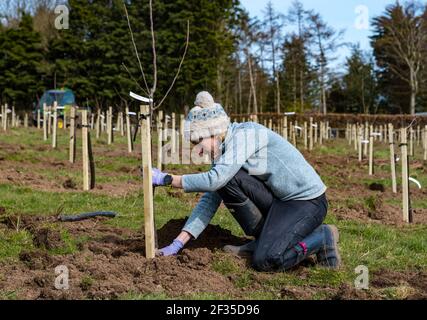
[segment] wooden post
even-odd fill
[[[3,118],[3,131],[7,131],[8,115],[8,106],[6,103],[4,107]]]
[[[57,128],[58,124],[57,119],[57,103],[55,100],[53,108],[53,125],[52,142],[52,147],[54,150],[57,146]]]
[[[353,126],[353,131],[352,135],[353,133],[354,146],[354,150],[357,151],[358,149],[358,126],[359,125],[355,124]]]
[[[24,118],[24,127],[27,128],[28,128],[28,113],[25,113]]]
[[[324,128],[324,124],[321,120],[320,125],[319,141],[320,146],[321,145],[323,144],[323,138],[324,134],[323,132]]]
[[[37,129],[40,129],[41,127],[41,122],[40,124],[41,120],[41,112],[39,108],[37,111]]]
[[[287,141],[288,139],[288,123],[287,116],[284,116],[284,123],[283,132],[283,136]]]
[[[112,122],[113,118],[112,113],[112,108],[110,105],[107,115],[107,128],[108,142],[107,140],[108,145],[111,145],[113,141],[113,129]]]
[[[161,120],[158,124],[157,131],[158,135],[157,154],[157,169],[162,170],[162,157],[163,153],[162,146],[163,138],[164,136],[162,127],[162,123]]]
[[[363,158],[363,145],[362,141],[364,140],[363,137],[363,127],[361,126],[359,126],[358,131],[358,139],[357,137],[358,143],[358,158],[359,162],[362,162]]]
[[[90,189],[90,176],[89,169],[90,171],[89,162],[89,153],[88,132],[88,119],[87,110],[83,109],[81,113],[82,117],[82,150],[83,172],[83,190],[85,191],[89,191]]]
[[[409,223],[411,219],[410,215],[409,206],[409,181],[408,164],[407,141],[407,133],[406,128],[401,128],[401,154],[402,160],[401,158],[402,164],[402,185],[403,207],[403,221]]]
[[[66,132],[67,126],[67,114],[66,109],[63,109],[63,130],[65,130]]]
[[[50,136],[52,133],[52,107],[50,106],[46,107],[48,108],[47,127],[48,125],[48,135]]]
[[[46,104],[44,104],[43,107],[43,125],[44,141],[47,141],[48,137],[48,123],[47,125],[48,117],[48,112]]]
[[[307,133],[308,135],[307,125],[307,121],[305,121],[304,124],[304,148],[307,149],[308,147],[308,140]]]
[[[184,131],[185,117],[182,113],[180,116],[180,130],[179,141],[177,145],[177,149],[179,153],[180,148],[182,149],[184,145]]]
[[[131,153],[133,152],[133,145],[131,127],[130,120],[129,107],[127,107],[125,108],[126,118],[126,131],[128,147],[128,152]]]
[[[90,129],[93,130],[94,130],[95,122],[95,115],[96,114],[92,113],[91,114]]]
[[[372,176],[373,174],[373,152],[374,138],[373,131],[373,127],[371,124],[370,128],[369,145],[369,175]]]
[[[364,132],[364,138],[365,140],[369,140],[369,127],[368,122],[365,123]],[[366,144],[365,143],[364,148],[363,154],[365,157],[368,156],[368,144]]]
[[[116,122],[116,131],[119,132],[121,131],[120,124],[121,124],[120,119],[120,112],[118,112]]]
[[[391,169],[392,187],[392,191],[393,193],[397,193],[396,171],[395,160],[394,140],[394,129],[392,124],[390,123],[388,126],[388,130],[390,150],[390,159]]]
[[[151,259],[155,257],[155,237],[154,208],[153,197],[152,174],[151,151],[151,121],[149,113],[149,106],[141,106],[140,108],[141,114],[146,115],[146,119],[142,119],[141,124],[142,165],[143,171],[144,208],[145,241],[146,254],[146,258]]]
[[[408,130],[410,130],[410,141],[409,154],[412,158],[414,155],[414,131],[412,127]]]
[[[421,145],[420,144],[421,133],[421,129],[419,125],[417,125],[417,129],[416,134],[417,132],[416,136],[417,146]]]
[[[176,152],[176,124],[175,113],[172,113],[171,121],[172,123],[172,129],[171,144],[172,144],[171,148],[171,152],[174,153]]]
[[[313,149],[313,119],[311,116],[309,119],[309,150],[312,151]]]
[[[74,163],[75,162],[75,158],[76,140],[75,133],[76,121],[75,123],[76,117],[76,109],[73,105],[70,110],[70,133],[69,152],[69,159],[70,163]]]
[[[168,118],[167,114],[165,114],[164,119],[163,136],[163,141],[167,141],[168,139]]]
[[[96,139],[99,139],[100,135],[101,125],[101,112],[99,108],[97,111],[96,126],[95,124],[96,130]]]
[[[12,106],[12,113],[11,122],[11,126],[12,128],[16,127],[16,119],[15,108],[16,107]]]
[[[106,115],[105,111],[101,113],[101,131],[102,133],[105,132],[106,128]]]
[[[427,126],[426,124],[424,131],[424,161],[427,161]]]
[[[124,120],[123,111],[121,111],[120,114],[120,133],[122,137],[124,136],[125,132]]]
[[[318,140],[318,125],[317,121],[314,125],[314,144],[317,144]]]

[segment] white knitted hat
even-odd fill
[[[220,104],[214,102],[213,97],[208,92],[204,91],[198,94],[194,103],[195,107],[191,109],[184,123],[184,135],[186,140],[198,142],[202,138],[208,138],[208,137],[220,135],[226,132],[230,123],[230,120],[226,113]]]

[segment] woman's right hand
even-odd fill
[[[186,244],[191,238],[192,236],[188,232],[184,231],[182,231],[178,236],[170,245],[156,251],[156,256],[170,256],[178,254],[178,253]]]
[[[177,254],[184,246],[184,245],[180,240],[176,239],[171,243],[171,244],[163,248],[158,250],[156,253],[157,256],[168,256],[177,255]]]

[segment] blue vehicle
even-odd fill
[[[57,113],[58,111],[58,127],[61,128],[63,127],[64,112],[69,113],[69,109],[73,106],[76,106],[75,96],[72,90],[68,89],[62,89],[58,90],[51,90],[45,91],[41,99],[40,99],[33,112],[33,119],[35,126],[37,123],[37,111],[40,110],[41,118],[44,112],[43,107],[44,103],[48,106],[53,106],[55,101],[57,102],[58,106]]]

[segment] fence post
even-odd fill
[[[44,141],[47,141],[48,137],[48,126],[47,122],[48,120],[48,116],[47,105],[45,104],[43,104],[43,125]]]
[[[149,107],[145,105],[140,107],[141,116],[143,114],[141,125],[141,134],[142,156],[143,179],[144,207],[145,242],[146,254],[146,258],[151,259],[155,257],[155,237],[154,210],[153,197],[152,174],[151,151],[151,118],[149,112]]]
[[[393,193],[397,193],[396,171],[395,163],[395,159],[394,140],[394,129],[392,124],[390,123],[388,126],[389,134],[389,136],[390,154],[391,174],[392,178],[392,191]]]
[[[309,150],[312,151],[313,147],[313,119],[311,116],[309,119]]]
[[[362,162],[363,158],[363,145],[362,141],[364,140],[363,137],[363,127],[361,124],[358,128],[358,135],[357,139],[358,143],[358,158],[359,162]]]
[[[408,164],[407,141],[407,133],[406,128],[401,128],[401,146],[402,168],[402,179],[403,213],[403,221],[409,223],[411,219],[409,204],[409,181]]]
[[[113,120],[112,107],[110,106],[108,111],[107,118],[107,126],[108,142],[107,140],[108,145],[111,145],[113,141],[113,124],[112,126]]]
[[[83,171],[83,190],[85,191],[89,191],[90,189],[90,176],[89,169],[90,171],[89,164],[89,153],[88,132],[88,121],[87,110],[82,110],[81,114],[82,116],[82,149]]]
[[[131,153],[133,152],[133,145],[131,127],[130,120],[129,107],[127,107],[125,108],[126,118],[126,131],[128,147],[128,152]]]
[[[172,146],[171,147],[171,152],[174,153],[176,152],[176,124],[175,113],[172,113],[171,119],[172,125],[171,124],[172,129],[171,142]]]
[[[50,136],[52,133],[52,106],[48,106],[47,108],[48,108],[47,124],[48,128],[48,135]]]
[[[40,129],[41,127],[40,121],[41,119],[40,109],[38,109],[37,112],[37,129]]]
[[[57,124],[58,126],[57,119],[57,103],[55,100],[53,108],[53,125],[52,142],[52,147],[54,150],[57,146]]]
[[[75,131],[76,125],[76,121],[75,123],[76,117],[76,109],[73,105],[70,110],[70,133],[69,152],[69,162],[74,164],[75,160],[76,138],[75,135],[76,129]]]
[[[427,126],[426,124],[424,131],[424,161],[427,161]]]
[[[369,145],[369,175],[372,176],[373,174],[373,152],[374,138],[373,131],[373,127],[371,124],[370,128]]]

